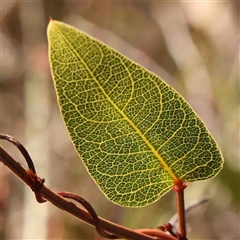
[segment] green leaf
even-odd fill
[[[201,120],[183,98],[173,89],[160,78],[128,59],[109,47],[84,33],[66,24],[52,20],[48,27],[49,48],[51,67],[61,113],[75,148],[91,176],[108,199],[119,205],[133,207],[140,207],[154,202],[171,189],[177,180],[190,181],[202,180],[213,177],[221,170],[223,163],[221,154],[214,140]]]

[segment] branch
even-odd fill
[[[211,199],[205,198],[201,198],[203,199],[198,199],[191,202],[185,209],[185,213],[186,213],[202,204],[207,202]],[[169,225],[170,223],[174,228],[178,222],[178,213],[176,213],[176,215],[175,213],[169,221]]]
[[[27,170],[24,168],[11,156],[0,146],[0,161],[4,164],[19,178],[26,184],[34,190],[36,197],[39,202],[43,202],[46,200],[50,202],[57,207],[65,211],[79,219],[97,228],[95,224],[94,220],[90,214],[85,210],[77,206],[73,203],[66,200],[61,195],[56,193],[43,185],[44,180],[40,178],[31,170]],[[176,238],[164,232],[158,230],[152,229],[146,229],[132,230],[111,222],[102,218],[98,217],[102,227],[106,231],[113,237],[117,236],[117,237],[126,239],[139,240],[176,240]],[[36,184],[38,184],[41,183],[41,187],[36,190]]]
[[[178,231],[177,235],[179,240],[187,240],[186,233],[186,229],[185,212],[184,195],[184,190],[187,186],[187,183],[185,183],[181,180],[179,178],[176,182],[175,180],[174,189],[176,193],[177,204],[178,214]]]

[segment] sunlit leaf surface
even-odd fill
[[[49,25],[48,30],[49,48],[51,68],[62,116],[76,150],[93,179],[108,199],[119,205],[135,207],[143,206],[154,202],[171,189],[175,180],[193,181],[206,179],[215,176],[222,168],[223,160],[220,152],[214,140],[200,119],[185,100],[173,89],[160,78],[128,59],[109,47],[84,33],[66,24],[52,20]]]

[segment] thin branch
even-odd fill
[[[28,152],[22,144],[10,135],[0,133],[0,139],[6,140],[10,142],[16,146],[22,154],[26,161],[29,169],[27,172],[27,173],[32,180],[32,185],[30,186],[32,189],[34,191],[37,202],[42,203],[46,201],[42,197],[38,192],[39,190],[42,186],[45,181],[45,180],[38,177],[37,176],[34,164]]]
[[[106,231],[120,237],[125,239],[140,240],[176,240],[176,238],[166,233],[153,229],[146,229],[132,230],[111,222],[99,217],[100,222],[104,229]],[[85,210],[77,206],[73,203],[68,201],[58,194],[45,187],[42,182],[42,185],[40,189],[38,189],[38,193],[41,197],[50,202],[57,207],[65,211],[79,219],[93,226],[95,226],[92,218],[90,214]],[[36,184],[36,179],[30,174],[31,170],[27,170],[24,168],[11,156],[0,146],[0,161],[4,164],[19,178],[26,184],[33,189]],[[42,180],[42,179],[35,176],[38,179]]]
[[[177,236],[179,240],[187,240],[186,234],[186,229],[185,212],[184,194],[184,190],[187,186],[188,185],[181,180],[179,178],[176,182],[175,180],[174,189],[176,193],[177,204],[178,214],[178,232]]]
[[[201,198],[203,199],[198,199],[191,202],[185,209],[185,213],[187,213],[191,210],[204,203],[209,201],[211,199],[205,198]],[[177,213],[173,215],[169,222],[173,227],[173,229],[178,222],[178,215]]]
[[[8,141],[12,143],[17,147],[24,157],[27,163],[29,170],[32,170],[36,175],[36,172],[34,164],[29,154],[25,148],[21,143],[11,136],[6,134],[2,134],[1,132],[0,137],[0,139],[3,139]]]
[[[112,234],[105,231],[103,227],[99,218],[94,209],[91,205],[91,204],[86,201],[86,200],[79,196],[73,193],[65,192],[58,192],[58,194],[65,198],[69,198],[74,200],[81,204],[88,212],[90,214],[95,226],[95,228],[99,235],[105,238],[110,239],[115,239],[120,238]]]

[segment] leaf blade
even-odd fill
[[[55,21],[51,21],[48,28],[48,36],[50,44],[50,59],[52,72],[62,115],[76,150],[88,171],[107,198],[116,203],[125,206],[143,206],[154,202],[171,189],[173,182],[180,178],[186,181],[192,181],[204,179],[215,176],[222,167],[222,156],[214,140],[200,119],[182,97],[162,80],[156,76],[105,45],[83,33],[65,24]]]

